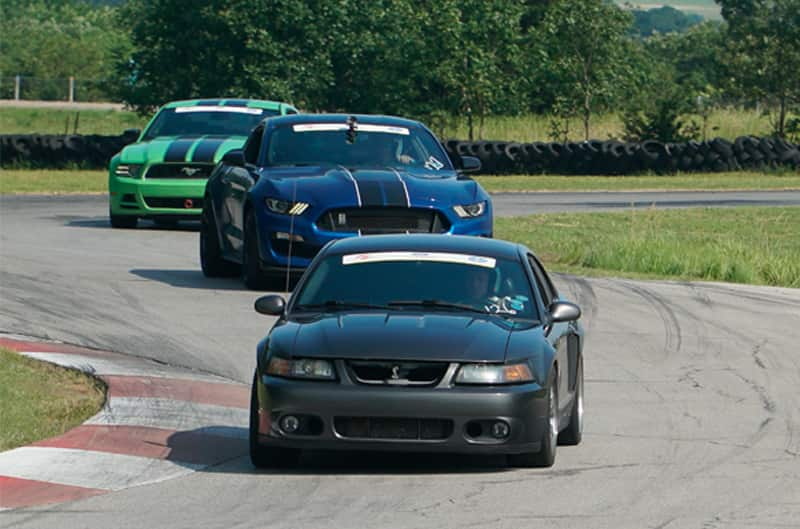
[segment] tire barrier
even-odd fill
[[[651,140],[635,143],[626,143],[615,140],[556,143],[552,142],[523,143],[503,141],[474,141],[448,140],[442,143],[450,156],[458,165],[462,156],[473,156],[480,159],[482,167],[478,174],[491,175],[518,174],[561,174],[622,175],[649,172],[661,173],[688,172],[714,172],[781,167],[800,169],[800,146],[782,139],[741,136],[733,142],[718,138],[703,142],[667,143]],[[47,168],[65,168],[74,167],[99,169],[106,168],[111,157],[137,138],[136,133],[114,136],[92,135],[0,135],[0,167]]]
[[[116,136],[96,135],[41,135],[37,134],[15,135],[0,135],[0,167],[41,168],[67,168],[76,167],[88,169],[98,169],[108,167],[109,160],[126,145],[136,141],[137,133]]]
[[[680,172],[715,172],[784,167],[800,170],[800,146],[782,139],[742,136],[733,142],[720,138],[700,142],[670,143],[648,140],[638,143],[627,143],[615,140],[556,143],[541,142],[525,143],[498,141],[476,141],[446,140],[443,144],[450,157],[459,165],[461,156],[473,156],[480,159],[483,168],[476,174],[491,175],[522,174],[623,175],[651,172],[661,174]]]

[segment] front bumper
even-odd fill
[[[257,213],[257,221],[259,233],[261,261],[265,269],[284,269],[288,266],[302,270],[308,266],[314,257],[324,245],[334,240],[358,236],[358,232],[329,231],[321,230],[315,221],[327,208],[319,208],[311,206],[302,215],[294,216],[276,214],[268,211],[266,207],[259,207]],[[443,235],[468,235],[486,237],[492,237],[493,224],[490,210],[481,217],[469,219],[460,219],[454,213],[440,210],[451,226]],[[290,260],[288,238],[290,233],[296,239],[302,237],[302,241],[292,240]]]
[[[202,213],[202,204],[206,183],[206,179],[157,180],[139,179],[112,176],[109,181],[109,188],[110,210],[113,215],[128,215],[142,218],[169,217],[198,219]]]
[[[548,429],[547,391],[535,383],[519,385],[486,387],[442,385],[422,388],[362,385],[353,382],[346,377],[336,382],[300,381],[261,375],[257,384],[259,411],[259,442],[266,445],[310,449],[375,450],[493,454],[510,454],[539,451],[542,437]],[[411,424],[437,422],[451,425],[445,433],[432,438],[397,436],[377,438],[365,437],[342,431],[342,420],[348,418],[403,421]],[[304,421],[312,421],[318,426],[300,434],[288,434],[281,427],[281,419],[287,415],[299,416]],[[501,420],[511,428],[508,437],[501,439],[493,438],[486,426]],[[480,435],[476,436],[475,424],[484,425]]]

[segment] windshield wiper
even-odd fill
[[[379,305],[357,302],[350,302],[338,300],[328,300],[324,302],[312,304],[299,304],[294,307],[297,310],[317,310],[321,309],[328,310],[343,310],[355,308],[363,308],[385,310],[389,307],[383,305]]]
[[[455,309],[462,311],[484,314],[488,314],[487,311],[465,304],[451,303],[433,299],[428,299],[426,300],[406,300],[392,301],[387,304],[389,306],[415,306],[437,308]]]

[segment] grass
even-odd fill
[[[0,134],[27,134],[31,133],[50,134],[63,134],[67,133],[113,135],[120,135],[125,129],[137,128],[142,129],[146,124],[149,118],[140,116],[134,112],[110,110],[83,110],[79,111],[59,109],[38,109],[5,107],[0,109]]]
[[[35,441],[59,435],[80,424],[100,410],[105,400],[105,386],[99,381],[85,374],[24,357],[11,350],[0,348],[0,426],[0,451],[29,444]]]
[[[740,172],[708,173],[681,173],[673,175],[599,176],[527,175],[493,176],[479,176],[474,177],[488,192],[579,191],[602,191],[689,190],[693,191],[742,190],[800,190],[800,175],[796,172],[764,172],[742,171]]]
[[[0,108],[0,134],[13,134],[34,133],[61,134],[74,131],[76,111],[66,110],[16,108]],[[500,116],[486,118],[481,138],[486,139],[526,142],[539,141],[551,141],[549,134],[549,117],[545,115],[525,115],[512,117]],[[720,136],[731,140],[742,135],[767,135],[770,131],[769,119],[755,110],[719,109],[710,116],[708,127],[708,137]],[[82,110],[79,114],[77,132],[83,134],[100,134],[117,135],[130,128],[143,128],[149,119],[129,111],[99,110]],[[593,116],[590,125],[591,136],[598,139],[619,138],[622,134],[622,125],[618,116],[613,114]],[[468,135],[466,120],[463,119],[439,132],[443,138],[467,139]],[[581,121],[576,118],[570,124],[569,140],[583,140],[583,132]]]
[[[681,174],[668,176],[658,175],[626,176],[618,177],[588,176],[538,175],[483,176],[474,177],[488,192],[535,191],[625,191],[658,190],[775,190],[800,189],[800,174],[793,172],[775,172],[745,172]],[[0,170],[0,194],[47,193],[106,193],[108,173],[103,170]]]
[[[552,141],[549,135],[549,117],[544,115],[524,115],[520,116],[501,116],[486,118],[481,139],[525,142],[541,141],[546,142]],[[748,135],[765,136],[771,131],[768,117],[753,110],[729,109],[718,109],[709,116],[707,134],[709,139],[717,136],[732,140],[739,136]],[[590,137],[603,140],[622,137],[623,131],[622,122],[616,114],[594,115],[590,122]],[[453,138],[464,139],[468,138],[468,130],[466,120],[460,120],[456,125],[447,127],[442,131],[438,131],[443,138]],[[569,140],[580,141],[584,140],[582,122],[578,117],[570,121]]]
[[[784,207],[742,207],[669,210],[630,210],[626,212],[549,214],[495,219],[495,235],[499,238],[517,241],[525,244],[535,251],[552,270],[582,275],[720,281],[800,288],[800,238],[796,227],[800,224],[800,208]]]
[[[6,170],[0,169],[0,194],[41,193],[93,193],[106,192],[108,188],[108,172],[103,170]]]

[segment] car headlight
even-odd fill
[[[117,176],[133,178],[139,178],[143,164],[121,164],[116,167],[115,171],[115,175]]]
[[[459,384],[481,384],[485,385],[506,384],[514,384],[534,381],[532,373],[529,367],[526,363],[518,363],[507,365],[477,364],[466,364],[462,365],[457,374],[455,382]]]
[[[292,202],[280,199],[267,197],[265,200],[266,205],[269,210],[275,213],[287,215],[301,215],[309,206],[309,204],[304,202],[298,202],[292,203]]]
[[[267,367],[266,373],[273,376],[292,378],[324,380],[335,380],[335,374],[333,364],[329,360],[319,359],[288,359],[277,357],[271,358]]]
[[[471,218],[478,217],[484,214],[486,207],[486,201],[482,201],[473,204],[461,205],[457,205],[452,208],[460,218]]]

